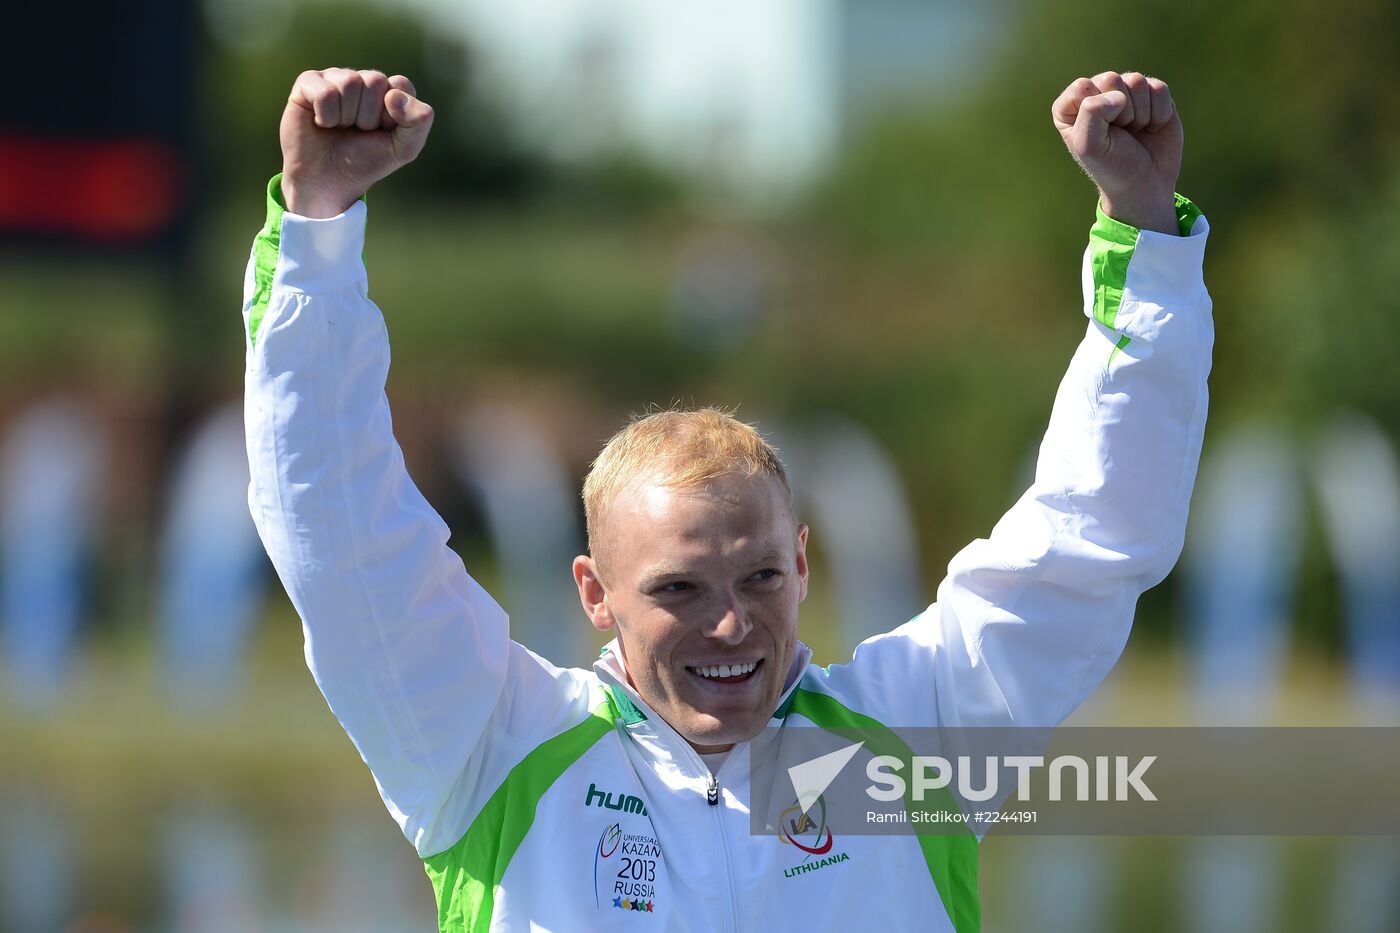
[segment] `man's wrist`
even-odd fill
[[[329,189],[320,186],[299,184],[284,171],[280,182],[283,205],[289,213],[310,218],[321,219],[334,217],[346,212],[364,193],[350,193]]]
[[[1136,228],[1176,236],[1181,234],[1175,203],[1172,195],[1145,202],[1134,199],[1113,198],[1101,190],[1099,201],[1102,212],[1114,220]]]

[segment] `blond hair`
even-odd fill
[[[708,406],[694,410],[674,409],[653,411],[633,416],[631,422],[611,437],[592,464],[582,487],[589,549],[596,556],[604,514],[617,494],[633,482],[647,480],[672,488],[686,489],[701,486],[725,474],[765,475],[777,481],[790,509],[792,504],[792,494],[786,471],[775,448],[751,425],[738,420],[732,412]]]

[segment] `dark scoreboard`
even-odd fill
[[[4,33],[5,87],[0,93],[0,239],[11,244],[162,250],[175,246],[191,211],[194,167],[193,108],[195,100],[196,52],[200,42],[198,0],[127,0],[100,2],[58,2],[9,4],[0,33]]]

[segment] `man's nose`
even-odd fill
[[[722,608],[722,613],[716,621],[709,625],[705,634],[709,637],[719,640],[728,645],[739,645],[751,630],[752,626],[748,621],[746,615],[735,600],[730,600]]]

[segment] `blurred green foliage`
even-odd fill
[[[1109,8],[1088,0],[1023,3],[1000,47],[954,89],[853,124],[840,160],[808,196],[779,214],[746,214],[632,152],[618,151],[589,164],[558,166],[516,140],[505,110],[474,80],[473,51],[397,8],[293,3],[285,29],[260,45],[209,44],[203,74],[206,208],[176,285],[113,266],[2,268],[9,282],[0,329],[0,383],[11,397],[52,374],[80,367],[119,383],[153,379],[165,327],[188,329],[182,352],[205,379],[236,392],[242,351],[233,316],[249,241],[262,219],[262,187],[279,162],[276,128],[288,87],[300,69],[343,63],[409,73],[440,114],[422,160],[372,192],[368,257],[373,289],[395,336],[395,400],[440,414],[481,395],[524,397],[562,412],[574,428],[570,460],[581,473],[595,444],[631,410],[674,400],[741,405],[745,417],[799,422],[833,410],[862,420],[896,457],[917,512],[925,577],[931,586],[956,548],[987,531],[1021,484],[1063,366],[1080,332],[1079,260],[1095,197],[1050,125],[1049,104],[1071,78],[1110,68],[1146,70],[1170,81],[1187,129],[1182,189],[1203,207],[1214,226],[1206,274],[1216,302],[1217,342],[1211,433],[1259,416],[1283,419],[1302,442],[1340,407],[1363,410],[1400,438],[1400,341],[1396,340],[1400,195],[1400,55],[1400,7],[1377,0],[1341,4],[1141,4]],[[695,340],[675,318],[676,284],[695,240],[737,243],[761,259],[762,302],[752,326],[721,347]],[[1333,638],[1336,608],[1330,596],[1304,596],[1319,638]],[[1142,628],[1162,628],[1172,608],[1169,592],[1145,600]],[[1315,540],[1304,581],[1328,584]],[[15,313],[38,303],[67,309],[54,314]]]
[[[1396,367],[1394,231],[1400,184],[1400,68],[1395,37],[1400,34],[1400,7],[1377,0],[1353,0],[1337,6],[1305,3],[1140,4],[1111,11],[1089,0],[1028,4],[1014,39],[950,110],[931,120],[918,113],[895,115],[857,142],[823,197],[821,217],[855,243],[875,252],[922,250],[963,264],[999,250],[1019,270],[1057,267],[1082,235],[1090,189],[1067,173],[1048,115],[1049,103],[1070,78],[1111,68],[1143,70],[1169,80],[1186,126],[1186,155],[1181,188],[1203,206],[1214,224],[1207,276],[1218,306],[1217,424],[1245,414],[1276,413],[1292,419],[1324,417],[1338,405],[1357,406],[1400,431],[1400,367]]]
[[[538,160],[515,144],[505,129],[504,119],[473,81],[473,55],[467,47],[402,10],[360,2],[341,3],[318,0],[289,4],[286,23],[263,42],[230,47],[213,41],[205,58],[202,119],[215,194],[255,188],[278,169],[281,159],[276,130],[291,85],[303,70],[336,67],[370,68],[411,77],[420,98],[432,102],[446,124],[402,181],[402,187],[439,199],[465,196],[515,201],[539,182],[542,170]]]
[[[858,139],[810,208],[808,222],[869,274],[882,268],[914,285],[918,274],[893,269],[922,262],[927,278],[923,313],[932,318],[960,313],[982,320],[975,333],[937,340],[931,324],[898,330],[910,345],[886,339],[886,360],[893,365],[914,346],[920,362],[872,368],[886,379],[863,373],[849,394],[830,384],[901,454],[924,516],[950,519],[956,533],[924,528],[941,558],[970,533],[983,533],[1048,402],[1051,380],[1079,322],[1068,312],[1077,280],[1071,275],[1092,209],[1092,188],[1068,165],[1049,119],[1049,104],[1071,78],[1108,69],[1140,70],[1169,80],[1186,126],[1186,157],[1180,188],[1204,207],[1213,225],[1206,275],[1214,297],[1217,338],[1210,435],[1256,417],[1282,421],[1305,450],[1315,428],[1343,408],[1357,409],[1378,420],[1391,438],[1400,437],[1400,269],[1395,262],[1400,202],[1400,58],[1396,54],[1400,7],[1376,0],[1340,4],[1138,4],[1110,9],[1089,0],[1029,4],[1003,51],[942,111],[889,113]],[[1339,606],[1315,521],[1299,589],[1305,640],[1336,643]],[[1138,629],[1163,627],[1172,603],[1160,593],[1145,598]],[[940,400],[934,411],[901,418],[920,397]],[[872,398],[881,382],[899,382]]]

